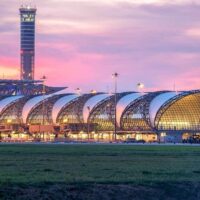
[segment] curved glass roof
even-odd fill
[[[144,94],[138,93],[131,93],[133,94],[129,94],[123,97],[118,101],[116,109],[117,109],[116,118],[117,118],[117,122],[118,126],[120,126],[120,122],[121,118],[123,112],[129,104]]]
[[[85,104],[83,110],[83,119],[86,124],[90,113],[95,106],[103,100],[109,97],[110,96],[112,95],[108,94],[100,94],[98,95],[97,95],[93,97],[90,98]]]
[[[161,94],[157,96],[151,101],[149,109],[149,113],[151,125],[154,126],[154,122],[156,115],[161,107],[168,101],[172,98],[178,95],[178,93],[174,92],[168,92]]]
[[[52,117],[53,123],[56,123],[57,118],[59,113],[65,105],[66,105],[71,101],[81,96],[79,95],[73,94],[75,95],[68,95],[63,97],[56,101],[53,107],[52,112]]]
[[[162,109],[164,110],[159,110],[163,113],[160,115],[156,115],[155,124],[156,128],[159,130],[194,130],[199,131],[200,129],[200,93],[198,92],[199,93],[192,94],[188,94],[184,95],[179,98],[177,97],[172,103],[171,101]]]
[[[8,97],[0,101],[0,114],[4,108],[5,108],[10,104],[14,102],[23,97],[25,97],[21,95],[19,96],[14,96]]]
[[[45,100],[50,97],[54,95],[55,94],[52,94],[48,95],[43,95],[31,98],[31,99],[27,101],[23,108],[22,113],[22,119],[25,124],[27,119],[27,118],[30,112],[36,105],[44,100]]]

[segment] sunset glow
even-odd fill
[[[99,1],[93,0],[87,1],[83,0],[75,1],[63,0],[59,1],[53,0],[46,0],[44,1],[34,0],[30,3],[37,6],[37,21],[36,25],[37,29],[36,44],[36,78],[38,79],[44,74],[48,77],[47,84],[56,86],[63,85],[69,87],[69,91],[73,91],[77,87],[81,88],[83,92],[87,92],[93,89],[100,91],[108,91],[113,90],[113,86],[112,73],[117,72],[120,74],[119,79],[119,91],[137,90],[137,83],[143,82],[146,90],[173,89],[174,83],[179,90],[199,88],[200,58],[200,22],[199,1],[181,0],[176,0],[171,3],[166,0],[105,0]],[[19,32],[19,7],[23,4],[29,4],[31,1],[1,0],[0,4],[1,8],[0,17],[1,17],[0,32],[0,76],[6,78],[19,78],[19,71],[20,67],[19,46],[20,41]]]

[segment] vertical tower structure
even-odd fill
[[[19,10],[20,12],[20,16],[21,24],[20,22],[21,28],[21,75],[20,73],[21,80],[34,80],[34,76],[35,58],[35,21],[36,11],[37,9],[29,6],[25,7],[22,6]]]

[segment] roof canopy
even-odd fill
[[[52,115],[53,123],[56,123],[57,122],[57,118],[59,113],[62,109],[64,107],[73,100],[79,97],[79,95],[74,94],[72,95],[68,95],[61,98],[56,101],[53,107],[52,111]]]
[[[85,123],[87,123],[88,118],[90,113],[96,105],[102,101],[110,96],[110,94],[98,94],[100,95],[96,95],[90,98],[85,104],[83,110],[83,118]]]
[[[168,93],[164,93],[157,96],[151,101],[149,110],[150,118],[151,125],[154,126],[154,122],[156,115],[161,107],[168,101],[174,97],[178,95],[177,94],[176,92],[166,92]]]
[[[13,103],[19,99],[23,97],[22,95],[20,96],[14,96],[8,97],[0,101],[0,114],[3,110],[3,109],[7,108],[6,107],[12,103]]]
[[[139,93],[131,93],[133,94],[129,94],[123,97],[118,101],[116,109],[117,109],[117,123],[119,127],[120,125],[120,123],[121,117],[124,111],[129,104],[141,96],[145,94]]]
[[[28,116],[31,111],[36,105],[44,100],[45,100],[53,95],[40,95],[42,96],[38,96],[34,97],[27,101],[23,108],[22,113],[22,119],[25,124],[27,120],[27,118]]]

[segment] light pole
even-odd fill
[[[9,129],[12,130],[11,127],[12,119],[7,119],[7,124],[9,125]],[[11,133],[9,131],[8,137],[11,138]]]
[[[117,105],[117,79],[119,75],[118,73],[114,73],[113,75],[112,73],[112,76],[114,80],[114,96],[115,94],[114,99],[114,141],[116,141],[117,131],[117,107],[116,109]]]
[[[90,110],[90,106],[87,107],[89,113],[87,121],[87,128],[88,140],[88,142],[90,138],[89,133],[90,129],[89,131],[90,127],[88,126],[90,126],[89,122]]]
[[[62,129],[64,133],[65,139],[69,136],[68,135],[67,133],[69,133],[65,131],[66,123],[67,125],[68,124],[68,119],[69,118],[64,118],[63,121],[63,128]],[[67,126],[67,130],[68,129],[68,125]]]
[[[77,95],[81,95],[81,89],[80,88],[76,88],[75,91]]]
[[[45,104],[44,103],[46,90],[45,92],[45,80],[47,79],[45,75],[40,79],[43,81],[42,94],[43,98],[42,105],[42,126],[44,126],[45,122],[44,124],[45,119],[43,118],[45,118],[44,114],[45,116]],[[44,140],[44,131],[43,132],[43,142]],[[41,133],[41,128],[40,131]],[[44,129],[44,127],[42,128]]]
[[[138,92],[143,92],[144,87],[145,87],[143,83],[138,83],[137,86]]]

